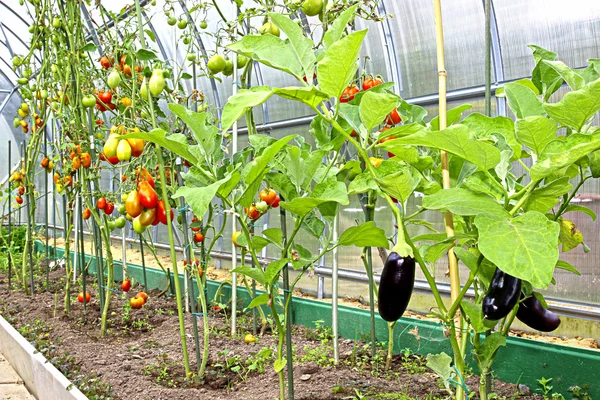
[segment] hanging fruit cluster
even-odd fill
[[[260,201],[254,203],[248,208],[245,207],[244,210],[249,219],[254,220],[259,218],[269,210],[269,208],[275,208],[279,207],[280,199],[279,195],[275,191],[271,189],[266,188],[259,192],[259,197]]]
[[[100,155],[100,159],[115,165],[121,162],[128,162],[132,157],[137,158],[144,152],[145,142],[143,139],[118,139],[118,136],[128,133],[139,133],[140,129],[136,127],[131,129],[127,133],[125,127],[121,125],[116,125],[111,127],[109,136],[104,145],[102,153]]]
[[[198,219],[198,217],[194,215],[192,219],[192,223],[190,227],[193,237],[193,241],[198,245],[204,241],[204,236],[202,232],[202,221]]]

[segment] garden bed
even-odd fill
[[[178,324],[173,298],[155,298],[151,292],[149,303],[140,310],[129,310],[127,298],[137,293],[133,290],[126,296],[114,295],[111,310],[110,330],[105,338],[100,337],[99,324],[99,306],[95,296],[84,314],[82,304],[74,300],[70,315],[63,315],[61,288],[52,286],[49,291],[36,294],[35,301],[20,291],[8,291],[6,287],[6,275],[0,275],[0,312],[51,360],[60,364],[58,369],[72,369],[66,375],[92,399],[103,395],[112,398],[142,399],[153,398],[186,399],[191,397],[218,399],[239,399],[276,398],[278,394],[278,378],[272,367],[273,360],[269,355],[269,349],[275,349],[276,339],[269,332],[252,344],[245,344],[243,336],[251,331],[252,321],[248,314],[240,316],[236,337],[230,336],[224,312],[212,312],[210,319],[210,353],[206,376],[203,380],[185,380],[178,331]],[[296,399],[358,398],[361,394],[373,398],[444,398],[449,395],[440,386],[436,375],[426,369],[424,357],[410,354],[395,355],[390,372],[383,372],[383,349],[378,350],[382,358],[371,365],[368,346],[361,341],[342,340],[340,344],[340,366],[333,367],[332,343],[327,328],[311,329],[301,326],[294,326],[294,344],[297,360],[294,372]],[[516,385],[494,381],[493,391],[502,397],[537,398],[536,396],[520,396]],[[191,327],[191,321],[187,318],[188,346],[194,372],[194,343]],[[469,387],[476,388],[479,378],[471,375],[466,382]],[[62,275],[60,270],[54,278],[50,282],[59,282]],[[97,293],[90,280],[90,292]]]

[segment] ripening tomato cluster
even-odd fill
[[[343,103],[351,102],[355,97],[361,90],[357,84],[352,83],[347,87],[343,91],[339,99],[340,102]],[[367,75],[362,82],[362,90],[367,91],[379,85],[383,84],[383,80],[378,76]],[[385,123],[388,126],[392,126],[400,124],[403,121],[396,107],[394,110],[390,114],[386,116]],[[352,136],[357,135],[354,131]]]
[[[111,127],[109,136],[104,145],[100,158],[102,161],[106,161],[114,165],[119,163],[129,161],[132,157],[137,158],[143,153],[145,145],[145,141],[141,139],[130,138],[126,139],[118,139],[118,136],[128,133],[139,133],[140,129],[136,127],[131,129],[127,132],[125,127],[121,125],[116,125]]]
[[[140,169],[137,173],[137,188],[122,196],[125,203],[121,210],[127,220],[132,221],[134,231],[141,234],[151,225],[155,226],[159,223],[167,224],[167,219],[166,206],[164,200],[159,200],[157,192],[155,190],[155,183],[153,178],[146,169]],[[175,216],[172,208],[170,211],[171,222]]]
[[[148,299],[148,295],[144,292],[139,292],[134,297],[130,299],[130,305],[132,309],[140,309],[147,303]]]
[[[54,162],[48,158],[46,157],[44,157],[40,163],[40,166],[45,169],[47,173],[51,173],[54,168]]]
[[[199,220],[197,216],[193,215],[195,216],[192,219],[192,223],[190,227],[193,237],[193,241],[198,245],[204,241],[204,236],[202,232],[202,228],[201,225],[202,221]]]
[[[244,210],[249,219],[253,220],[257,219],[267,212],[269,208],[275,208],[279,207],[280,199],[279,195],[275,191],[271,189],[266,188],[259,192],[259,197],[260,201],[252,204],[249,208],[244,208]]]
[[[191,264],[192,267],[196,267],[197,268],[198,276],[201,277],[203,276],[203,269],[198,258],[195,258],[195,259]],[[188,265],[187,260],[186,261],[184,258],[183,263],[184,268]]]
[[[77,170],[81,167],[90,168],[92,160],[91,161],[91,156],[89,152],[82,152],[81,147],[78,143],[72,147],[70,151],[70,155],[71,163],[73,170]]]

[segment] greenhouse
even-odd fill
[[[593,0],[253,0],[150,0],[117,1],[0,0],[0,167],[2,218],[0,229],[0,399],[460,399],[600,399],[600,238],[597,217],[600,207],[600,6]]]

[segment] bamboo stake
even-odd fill
[[[237,312],[237,274],[232,272],[232,293],[231,298],[232,302],[231,329],[231,335],[234,336],[236,332]],[[233,57],[233,73],[232,96],[236,95],[238,91],[238,87],[237,85],[239,76],[237,66],[237,57]],[[232,127],[232,149],[231,158],[237,152],[238,132],[238,123],[236,119]],[[237,267],[237,249],[232,240],[232,270]],[[232,233],[237,230],[236,219],[235,216],[232,220]],[[234,20],[237,20],[238,14],[238,8],[233,6]],[[234,31],[234,37],[237,36],[237,24],[235,24]]]
[[[439,89],[439,125],[440,131],[447,127],[447,106],[446,102],[447,92],[447,73],[445,64],[443,26],[441,4],[441,0],[434,0],[434,9],[436,29],[436,48],[438,69]],[[460,281],[457,260],[452,247],[448,251],[448,259],[451,290],[451,299],[454,303],[459,296],[460,288]],[[442,174],[443,182],[443,189],[446,190],[450,188],[450,175],[448,159],[448,155],[445,151],[441,151]],[[454,231],[453,216],[451,212],[446,212],[444,216],[446,233],[448,237],[454,236]],[[464,392],[460,384],[456,390],[456,399],[461,400],[464,398]],[[462,358],[462,353],[455,353],[455,365],[463,365],[460,363],[456,362],[456,358]],[[460,347],[461,336],[459,331],[456,338]],[[461,319],[460,314],[458,312],[454,322]],[[462,374],[463,370],[458,372]],[[455,335],[455,329],[453,329]]]

